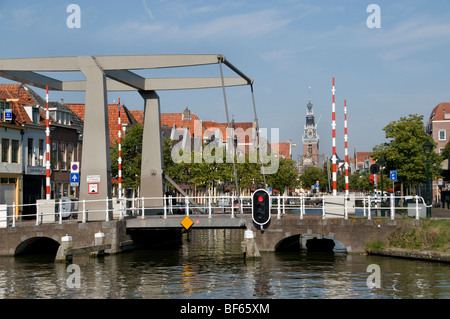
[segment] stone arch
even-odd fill
[[[59,242],[51,238],[47,237],[33,237],[26,239],[19,244],[15,249],[14,256],[26,255],[31,254],[56,254],[60,244]]]
[[[274,247],[276,252],[291,251],[299,251],[302,249],[308,249],[306,244],[309,240],[313,240],[317,239],[322,240],[324,244],[329,245],[331,240],[333,242],[332,246],[332,251],[336,253],[348,253],[347,246],[343,242],[333,237],[329,236],[324,236],[320,234],[296,234],[294,235],[290,235],[279,240]]]
[[[301,234],[298,234],[294,235],[288,236],[278,241],[276,245],[275,246],[275,252],[293,251],[297,251],[301,249],[300,238]]]

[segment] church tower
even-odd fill
[[[303,166],[313,166],[317,167],[319,164],[319,136],[317,132],[317,126],[315,122],[315,118],[313,112],[313,105],[311,102],[310,98],[307,107],[306,122],[304,126],[304,130],[302,138],[303,146]]]

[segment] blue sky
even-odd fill
[[[302,152],[301,139],[310,87],[317,121],[319,117],[320,153],[331,155],[331,79],[336,77],[337,151],[341,158],[344,154],[343,103],[347,98],[348,114],[349,150],[351,155],[355,146],[361,151],[370,151],[372,147],[385,141],[383,127],[389,123],[409,114],[420,114],[427,118],[437,103],[450,101],[450,1],[425,0],[369,1],[354,0],[314,1],[213,1],[142,0],[120,1],[0,1],[1,58],[86,55],[216,53],[225,55],[229,61],[254,80],[255,100],[261,128],[279,128],[281,142],[291,139],[298,145],[293,150],[295,155]],[[223,98],[221,89],[159,92],[162,112],[180,112],[187,106],[203,120],[226,121]],[[253,121],[253,114],[250,87],[227,88],[229,111],[237,121]],[[152,71],[148,76],[219,76],[219,66]],[[110,103],[119,98],[131,109],[142,109],[143,101],[137,92],[108,94]],[[81,28],[68,28],[66,22],[70,14],[66,10],[70,3],[79,4],[81,11]],[[371,13],[366,11],[368,4],[377,4],[381,10],[381,28],[368,28],[366,21]],[[84,93],[50,92],[50,101],[62,98],[67,102],[84,102]],[[59,78],[80,78],[80,75],[62,74]]]

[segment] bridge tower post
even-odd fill
[[[106,77],[103,71],[93,56],[78,56],[78,63],[81,71],[86,78],[86,90],[84,128],[83,136],[88,137],[83,139],[82,165],[80,181],[80,199],[93,200],[102,200],[112,197],[111,176],[110,144],[108,130],[109,132],[106,90]],[[87,210],[105,210],[104,203],[100,201],[90,202],[86,200],[86,206]],[[88,220],[105,220],[105,214],[102,212],[91,212],[88,216]],[[88,186],[87,176],[93,176],[92,184],[98,184],[93,189]],[[112,219],[112,202],[109,207],[110,219]]]
[[[140,197],[157,197],[157,199],[146,199],[145,203],[147,207],[162,210],[163,204],[163,160],[161,128],[160,109],[159,97],[155,91],[146,91],[140,90],[139,93],[145,99],[143,138],[141,168]]]

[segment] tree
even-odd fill
[[[122,183],[125,188],[139,189],[140,184],[141,168],[142,146],[143,125],[138,124],[131,126],[127,133],[121,140],[122,173]],[[111,164],[112,176],[118,176],[118,140],[115,144],[111,151]]]
[[[298,173],[296,168],[294,165],[295,162],[291,159],[279,158],[279,163],[278,170],[273,174],[266,174],[266,180],[267,184],[273,188],[278,190],[283,194],[285,187],[290,189],[298,187]]]
[[[386,160],[385,168],[385,172],[392,170],[397,170],[398,176],[398,181],[406,188],[414,188],[423,183],[426,179],[426,170],[425,155],[422,146],[427,139],[422,116],[416,114],[406,117],[402,117],[397,121],[393,121],[383,128],[385,132],[385,137],[391,141],[374,146],[371,157],[375,159],[382,157]],[[431,158],[432,164],[430,168],[431,173],[434,177],[438,175],[438,171],[436,167],[440,162],[440,156],[432,151]]]
[[[319,181],[320,189],[322,191],[326,190],[327,186],[327,179],[326,172],[322,169],[315,167],[308,167],[302,175],[301,173],[300,179],[302,183],[302,187],[305,189],[309,189],[312,185],[316,184],[316,181]]]

